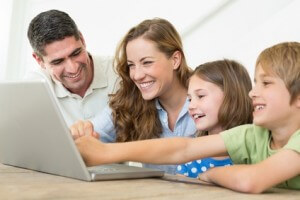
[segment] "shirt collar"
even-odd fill
[[[182,108],[178,117],[178,119],[179,119],[187,113],[188,113],[188,111],[189,101],[187,97],[186,100]],[[164,108],[163,108],[159,102],[158,98],[156,98],[155,101],[156,108],[158,111],[159,112],[166,112]]]

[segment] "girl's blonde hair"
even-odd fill
[[[285,43],[280,43],[264,50],[261,53],[257,59],[256,64],[256,68],[260,64],[264,71],[275,74],[281,78],[284,82],[291,96],[290,104],[292,103],[300,93],[300,43],[296,42],[283,42]]]
[[[224,94],[224,98],[219,110],[218,115],[218,121],[222,128],[226,130],[243,124],[252,123],[252,113],[253,109],[251,100],[248,94],[252,87],[251,80],[247,71],[242,65],[235,61],[226,59],[224,60],[220,60],[203,64],[197,67],[191,76],[197,76],[202,79],[206,81],[210,82],[216,85],[221,88]],[[207,131],[200,131],[196,134],[199,136],[208,134]]]
[[[111,107],[114,124],[116,128],[117,136],[116,141],[121,142],[139,140],[154,138],[158,138],[162,132],[162,127],[155,104],[155,100],[144,100],[139,90],[135,84],[131,79],[129,75],[129,70],[127,63],[126,47],[129,42],[140,37],[146,40],[151,41],[155,44],[158,50],[163,53],[169,58],[177,51],[181,52],[182,58],[181,63],[176,72],[177,73],[177,77],[182,85],[187,88],[188,79],[191,73],[190,69],[187,65],[183,51],[181,39],[178,33],[171,23],[164,19],[154,18],[156,19],[146,20],[129,30],[119,45],[116,51],[114,63],[115,64],[115,68],[121,79],[120,83],[120,87],[116,94],[111,95],[109,106]]]

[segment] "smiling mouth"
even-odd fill
[[[254,111],[257,111],[262,110],[266,107],[263,105],[257,105],[255,106],[254,107]]]
[[[201,118],[207,115],[203,114],[195,114],[191,116],[194,118],[192,119],[196,120]]]
[[[78,78],[80,76],[82,69],[82,67],[76,74],[72,75],[66,75],[63,77],[74,79]]]
[[[154,81],[151,81],[142,83],[139,84],[141,89],[147,89],[151,87],[154,83]]]

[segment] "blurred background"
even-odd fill
[[[300,1],[294,0],[208,0],[111,0],[1,0],[0,15],[0,23],[1,27],[0,36],[0,80],[17,80],[22,78],[27,70],[37,65],[32,57],[32,51],[27,38],[27,28],[32,18],[41,12],[51,9],[58,9],[66,12],[72,17],[83,34],[86,41],[88,51],[94,54],[106,56],[113,56],[118,43],[129,29],[143,20],[156,17],[165,18],[173,24],[182,37],[184,49],[189,66],[193,68],[204,62],[225,58],[234,59],[244,64],[253,79],[255,61],[259,53],[267,47],[283,41],[300,41],[300,28],[299,24],[300,14]]]

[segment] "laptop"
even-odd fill
[[[38,171],[87,181],[122,179],[157,177],[162,177],[164,172],[157,169],[144,168],[119,164],[102,165],[88,168],[85,164],[75,144],[60,110],[58,106],[57,100],[48,84],[45,80],[36,80],[34,81],[0,82],[0,105],[1,109],[0,114],[0,162],[4,164]]]

